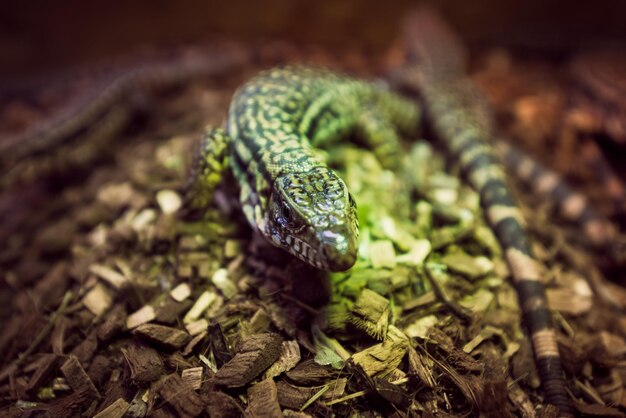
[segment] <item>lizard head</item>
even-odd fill
[[[272,243],[311,265],[324,270],[335,271],[343,271],[349,269],[356,262],[358,242],[358,222],[356,212],[356,205],[345,184],[333,171],[325,167],[317,167],[309,171],[301,173],[291,173],[280,176],[275,181],[273,191],[269,202],[267,235]]]

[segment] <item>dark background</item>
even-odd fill
[[[47,0],[2,0],[0,4],[0,74],[5,76],[43,71],[56,67],[92,61],[130,51],[144,45],[168,46],[199,39],[226,37],[255,41],[278,38],[330,46],[355,45],[379,50],[385,48],[398,32],[398,23],[407,9],[418,1],[362,0],[309,1],[299,0],[204,1],[146,0],[124,1]],[[483,1],[445,0],[431,3],[438,7],[470,45],[498,45],[544,51],[559,51],[607,42],[623,42],[626,38],[626,0],[563,1],[487,0]]]

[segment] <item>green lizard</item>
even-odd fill
[[[204,137],[188,190],[189,203],[195,207],[207,206],[225,171],[231,169],[240,187],[240,201],[248,222],[270,242],[315,267],[330,271],[344,271],[356,263],[358,227],[355,204],[345,184],[314,152],[313,147],[337,140],[352,133],[371,147],[384,166],[392,167],[399,162],[399,134],[417,130],[421,110],[417,104],[378,85],[352,79],[322,70],[303,67],[287,67],[266,71],[255,77],[237,91],[232,101],[225,129],[211,129]],[[416,71],[427,81],[419,86],[434,129],[480,194],[486,214],[503,249],[514,279],[537,359],[537,364],[548,402],[557,405],[565,416],[571,412],[553,327],[538,264],[531,252],[521,213],[507,187],[505,174],[492,147],[485,141],[491,134],[489,117],[470,83],[457,70],[456,56],[450,56],[452,62],[441,67],[444,74],[437,74],[438,66],[449,57],[432,52],[446,50],[437,39],[423,53],[434,62],[434,67]],[[432,34],[440,37],[435,26]]]
[[[357,256],[358,225],[355,203],[344,182],[316,154],[313,148],[352,134],[370,147],[385,166],[390,167],[399,161],[398,134],[416,131],[421,111],[416,104],[377,85],[356,80],[324,70],[304,67],[286,67],[263,72],[241,87],[233,97],[225,129],[212,129],[205,135],[189,188],[190,204],[194,207],[206,207],[225,170],[230,167],[240,187],[240,199],[244,213],[250,225],[273,244],[315,267],[331,271],[345,271],[355,263]]]
[[[255,77],[237,91],[232,101],[225,129],[210,129],[203,139],[188,189],[189,204],[194,207],[204,207],[208,204],[225,171],[230,168],[239,184],[242,209],[250,225],[273,244],[315,267],[330,271],[345,271],[355,263],[357,255],[358,225],[355,203],[345,184],[315,153],[312,148],[354,133],[370,147],[385,166],[392,167],[399,162],[398,134],[417,129],[421,110],[415,103],[380,86],[352,79],[322,70],[303,67],[287,67],[266,71]],[[526,322],[533,340],[549,402],[555,403],[565,412],[568,408],[558,351],[537,263],[530,252],[527,234],[521,225],[522,217],[505,184],[505,175],[492,149],[481,137],[490,135],[488,124],[471,96],[473,91],[465,79],[453,77],[433,78],[431,85],[421,87],[435,129],[448,143],[450,153],[457,159],[474,187],[479,191],[487,213],[517,282],[520,302],[526,313]]]

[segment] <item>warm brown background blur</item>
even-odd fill
[[[397,25],[404,12],[418,1],[400,0],[337,0],[333,1],[297,0],[228,0],[222,1],[178,0],[95,1],[81,0],[2,0],[0,4],[0,75],[12,75],[27,72],[44,71],[49,68],[89,61],[125,52],[142,45],[170,45],[201,38],[206,39],[216,35],[246,39],[279,38],[332,45],[357,44],[374,48],[384,48],[397,33]],[[467,40],[474,45],[484,43],[546,50],[567,49],[583,44],[626,40],[626,0],[567,1],[489,0],[481,1],[445,0],[434,2]]]

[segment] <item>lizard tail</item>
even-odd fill
[[[414,73],[421,74],[419,90],[434,133],[447,149],[450,156],[456,160],[470,185],[478,191],[487,218],[503,250],[518,296],[525,324],[529,332],[546,401],[558,407],[562,416],[572,416],[572,409],[568,395],[555,331],[542,278],[542,267],[534,255],[522,214],[507,184],[507,179],[499,159],[493,147],[493,125],[488,107],[475,87],[464,74],[465,60],[465,51],[453,33],[435,13],[428,9],[422,9],[410,15],[405,28]]]
[[[467,52],[461,40],[447,23],[440,18],[435,11],[423,5],[409,14],[404,22],[404,38],[406,43],[410,61],[419,65],[420,71],[428,79],[436,78],[441,79],[458,78],[464,75],[467,63]]]

